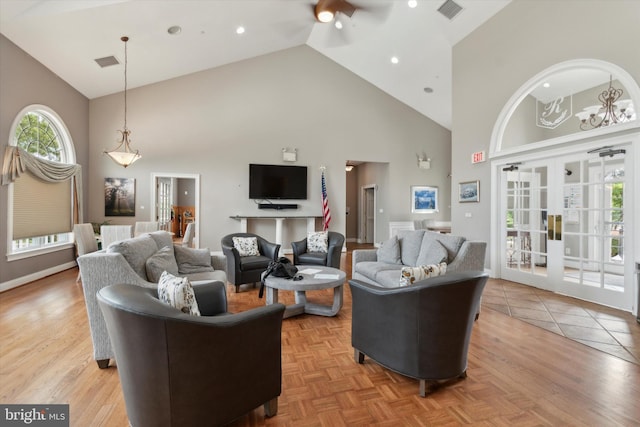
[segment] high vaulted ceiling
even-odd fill
[[[123,65],[102,68],[93,60],[111,56],[124,63],[124,45],[119,37],[128,35],[128,87],[133,88],[296,46],[306,44],[446,128],[451,128],[452,47],[508,4],[510,0],[454,0],[463,10],[450,20],[437,10],[446,0],[417,0],[417,7],[410,9],[407,0],[353,0],[352,4],[364,6],[350,17],[338,14],[344,26],[340,31],[332,23],[323,24],[314,20],[313,0],[0,0],[0,32],[90,99],[123,91]],[[181,26],[180,34],[170,35],[167,30],[173,26]],[[238,26],[246,28],[243,34],[235,33]],[[395,65],[391,61],[392,56],[399,60]]]

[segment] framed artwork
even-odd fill
[[[477,179],[476,181],[460,182],[459,185],[459,202],[479,202],[479,182]]]
[[[135,179],[129,178],[105,178],[104,194],[105,204],[105,216],[135,216]]]
[[[411,186],[411,213],[431,213],[438,212],[438,188],[429,186]]]

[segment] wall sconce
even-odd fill
[[[353,170],[354,166],[352,165],[346,165],[345,168],[346,171],[349,172]]]
[[[283,157],[283,161],[289,162],[293,162],[297,161],[297,149],[293,149],[286,147],[288,148],[282,148]]]
[[[429,158],[423,159],[425,158],[418,158],[418,167],[421,169],[430,169],[431,165],[431,159]]]
[[[416,155],[418,162],[418,167],[421,169],[430,169],[431,166],[430,161],[431,163],[431,158],[427,157],[427,156],[424,152],[420,154],[416,154]]]

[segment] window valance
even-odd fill
[[[73,179],[74,200],[78,202],[75,208],[75,222],[82,221],[82,170],[81,165],[60,163],[36,157],[15,146],[7,146],[5,152],[2,171],[2,185],[7,185],[13,182],[27,171],[36,177],[44,181],[54,183],[58,183],[69,179]]]

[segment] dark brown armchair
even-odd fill
[[[342,234],[330,231],[327,234],[328,245],[327,249],[327,253],[315,252],[307,252],[307,240],[306,238],[300,241],[291,243],[292,247],[294,262],[295,265],[322,265],[340,269],[340,261],[342,249],[344,244],[345,238]]]
[[[423,398],[441,380],[466,377],[468,349],[472,330],[483,290],[488,276],[479,271],[467,271],[428,279],[403,287],[385,288],[354,280],[349,281],[352,297],[352,342],[356,362],[363,363],[365,355],[390,370],[420,380],[420,394]]]
[[[281,244],[272,243],[257,235],[250,233],[234,233],[223,237],[221,240],[222,249],[227,261],[227,280],[235,286],[237,293],[241,284],[250,283],[256,284],[261,281],[261,275],[267,268],[270,262],[277,260]],[[234,246],[233,237],[256,237],[260,255],[256,256],[240,256],[238,251]]]
[[[267,418],[277,413],[277,399],[281,392],[281,328],[284,308],[282,304],[270,305],[235,314],[227,313],[225,285],[220,281],[213,284],[194,286],[196,298],[202,316],[192,316],[158,301],[157,290],[124,284],[105,287],[98,292],[97,298],[105,319],[111,342],[113,346],[130,425],[136,427],[163,427],[216,426],[226,424],[263,404]]]

